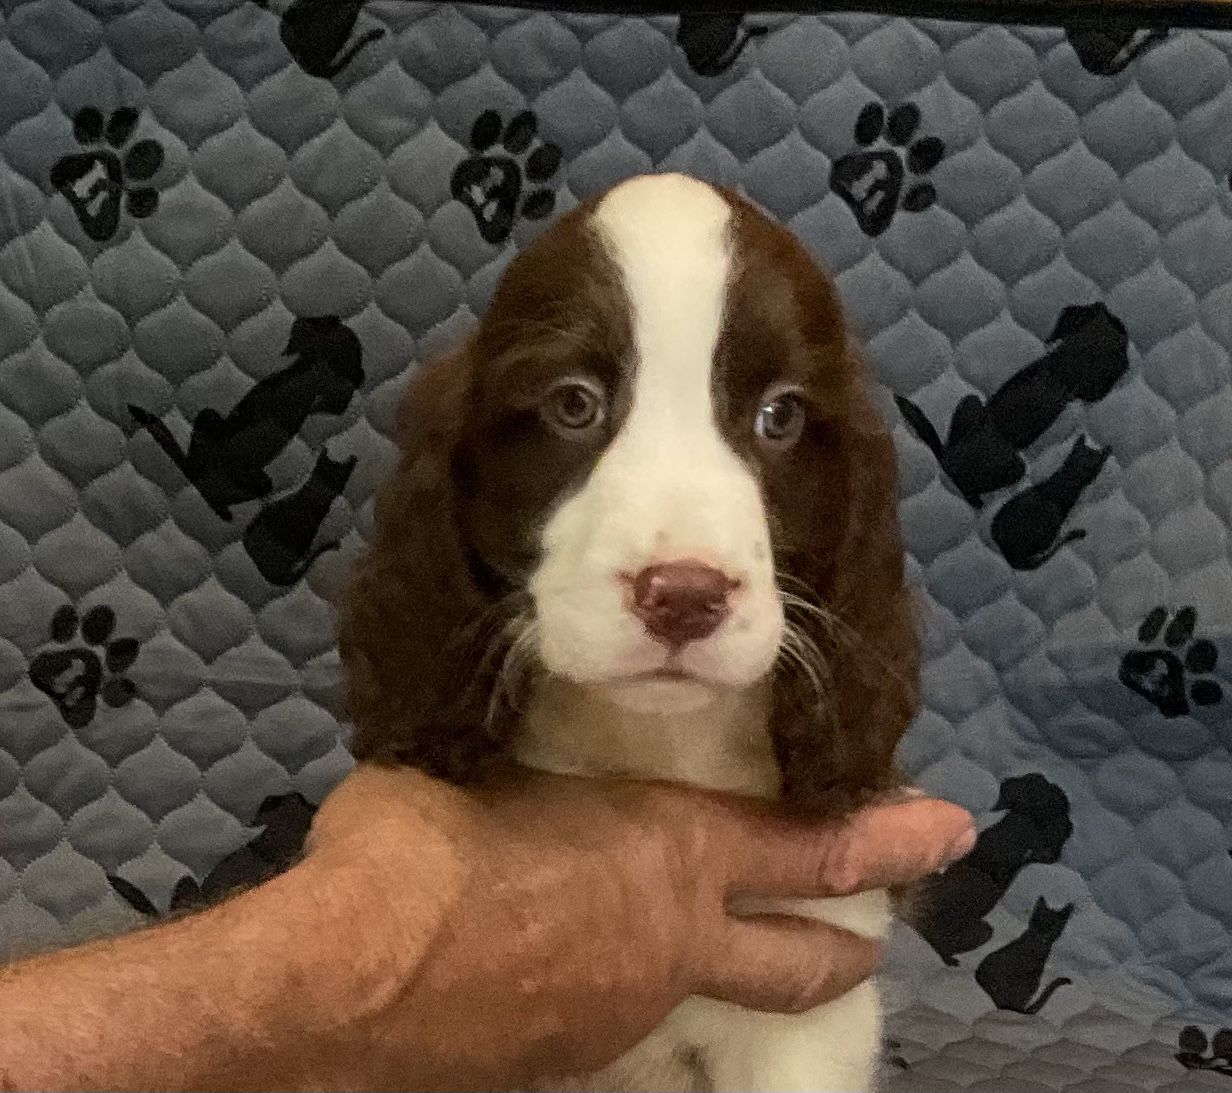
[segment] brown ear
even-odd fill
[[[918,709],[919,635],[913,599],[905,580],[904,555],[898,518],[897,463],[892,437],[880,413],[868,402],[864,364],[854,363],[857,387],[838,454],[841,490],[835,518],[841,528],[836,544],[824,555],[797,556],[779,563],[812,593],[811,599],[835,617],[828,623],[812,611],[787,609],[788,618],[817,646],[826,661],[825,700],[819,703],[816,689],[794,672],[781,672],[775,683],[771,730],[783,781],[783,798],[792,806],[811,815],[842,815],[877,793],[903,783],[893,758],[896,745]]]
[[[514,722],[505,706],[491,701],[503,651],[499,645],[512,603],[496,603],[480,586],[468,558],[459,525],[459,501],[453,466],[463,432],[474,371],[470,346],[425,367],[412,382],[399,414],[400,463],[377,495],[373,537],[340,611],[339,643],[346,676],[348,712],[356,727],[352,750],[358,759],[408,763],[455,781],[473,780],[501,752]]]

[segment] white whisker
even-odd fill
[[[781,659],[789,670],[798,672],[803,675],[815,697],[817,711],[824,709],[830,696],[832,680],[828,665],[813,641],[789,621],[785,625],[777,659]]]
[[[875,663],[888,676],[904,689],[910,689],[907,681],[900,671],[884,654],[869,643],[856,629],[834,612],[816,602],[806,583],[792,575],[776,570],[775,575],[779,588],[779,597],[786,613],[795,611],[814,619],[827,638],[836,645],[842,645]],[[785,590],[780,586],[785,583],[792,584],[806,592],[808,598]]]
[[[516,711],[517,691],[534,664],[535,650],[538,634],[538,621],[527,612],[523,611],[508,621],[502,630],[487,659],[493,654],[500,655],[501,659],[489,697],[484,727],[490,729],[494,723],[502,705],[507,700]]]
[[[455,629],[450,636],[450,643],[463,644],[478,636],[485,626],[490,625],[502,617],[506,617],[506,627],[512,609],[516,608],[511,617],[518,617],[525,609],[517,605],[526,601],[528,595],[523,591],[518,590],[510,593],[492,603],[480,614]]]

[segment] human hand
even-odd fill
[[[310,835],[307,865],[353,894],[352,945],[386,966],[385,988],[362,1000],[363,1015],[334,1046],[335,1066],[351,1087],[525,1088],[542,1074],[596,1070],[639,1041],[685,997],[699,993],[760,1009],[794,1013],[836,998],[873,973],[879,945],[815,920],[732,918],[724,906],[733,895],[824,897],[914,883],[968,851],[975,838],[972,819],[962,808],[921,797],[901,797],[867,808],[844,823],[821,826],[779,817],[769,806],[661,784],[566,778],[522,771],[483,791],[460,790],[412,770],[360,765],[323,804]]]

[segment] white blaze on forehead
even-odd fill
[[[577,680],[601,680],[658,668],[665,654],[626,605],[624,580],[656,562],[693,558],[716,567],[741,584],[730,618],[711,636],[683,651],[683,667],[715,681],[744,687],[762,676],[774,661],[783,619],[774,585],[765,512],[757,481],[719,428],[712,393],[714,355],[722,326],[732,265],[730,206],[714,188],[678,174],[631,179],[600,199],[589,222],[620,274],[633,336],[630,411],[580,489],[565,500],[543,529],[541,565],[531,582],[539,624],[541,660],[551,672]]]
[[[714,188],[680,174],[638,177],[615,188],[597,205],[592,225],[604,239],[621,274],[632,312],[636,366],[632,413],[624,428],[638,430],[670,414],[684,433],[713,424],[711,377],[713,356],[721,325],[731,264],[729,237],[731,207]]]

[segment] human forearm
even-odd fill
[[[428,885],[408,876],[408,899],[396,915],[364,913],[364,862],[314,856],[276,879],[197,916],[23,963],[0,973],[0,1010],[6,1027],[0,1046],[0,1088],[212,1089],[333,1088],[370,1084],[357,1073],[372,1064],[364,1045],[381,1026],[380,1017],[414,969],[417,942],[425,947],[449,898],[448,868],[434,868]],[[388,931],[370,928],[373,921],[388,923]]]
[[[520,774],[471,794],[410,771],[361,766],[321,805],[302,864],[258,888],[194,918],[0,970],[0,1088],[121,1089],[524,1089],[555,1074],[593,1072],[636,1043],[688,994],[703,994],[744,1006],[792,1013],[837,998],[873,971],[878,947],[825,924],[732,918],[725,909],[734,896],[825,897],[913,882],[969,850],[975,836],[970,817],[951,806],[921,800],[890,802],[824,830],[772,815],[768,809],[679,789]]]

